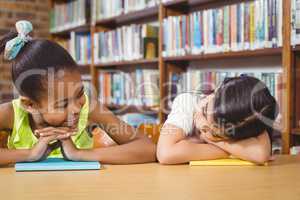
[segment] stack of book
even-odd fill
[[[121,105],[119,106],[128,105],[154,107],[159,106],[159,71],[156,69],[136,69],[136,71],[126,73],[118,71],[106,71],[104,70],[99,72],[98,82],[99,84],[99,98],[102,103],[108,105]]]
[[[77,63],[77,64],[82,65],[86,65],[91,63],[91,37],[89,33],[81,33],[71,32],[71,36],[70,39],[64,39],[56,40],[56,42],[57,42],[66,49]]]
[[[54,33],[84,25],[87,23],[86,11],[87,7],[87,2],[84,0],[72,0],[74,1],[69,1],[66,3],[55,3],[53,8],[50,13],[50,32]]]
[[[92,3],[92,21],[95,22],[98,20],[106,19],[112,17],[118,16],[122,14],[131,12],[146,9],[144,8],[154,7],[154,6],[159,4],[159,0],[116,0],[112,1],[102,0],[93,0]]]
[[[163,43],[164,47],[163,56],[180,56],[188,54],[215,53],[234,51],[253,50],[267,48],[274,48],[282,46],[282,0],[255,0],[253,1],[248,1],[237,4],[229,5],[213,9],[202,10],[181,16],[172,16],[164,19],[163,24],[164,36]]]
[[[296,45],[300,44],[300,0],[292,0],[292,21],[291,40],[292,45]]]
[[[142,59],[149,59],[158,57],[158,26],[147,24],[132,24],[132,25],[120,27],[115,30],[106,32],[99,32],[94,34],[94,45],[95,59],[95,63],[115,62]]]

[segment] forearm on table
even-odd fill
[[[228,153],[216,146],[209,144],[199,144],[192,142],[188,140],[182,140],[177,143],[172,145],[172,146],[164,148],[160,148],[159,152],[158,154],[160,163],[165,164],[177,164],[188,163],[189,161],[196,160],[209,160],[214,159],[227,158],[228,157]]]
[[[5,165],[12,164],[18,162],[23,162],[27,161],[28,158],[30,153],[30,150],[25,150],[27,149],[22,150],[8,149],[0,148],[0,165]]]
[[[235,157],[246,160],[258,163],[262,163],[267,162],[271,155],[271,144],[267,142],[264,142],[260,141],[256,138],[251,138],[249,139],[248,139],[236,142],[223,142],[223,143],[220,147]]]
[[[128,143],[120,145],[107,147],[103,148],[98,148],[87,150],[79,150],[77,156],[78,160],[93,161],[100,161],[101,163],[114,164],[134,164],[152,162],[156,162],[156,145],[154,144],[146,138],[139,138]]]

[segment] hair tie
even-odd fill
[[[15,58],[18,54],[22,48],[28,41],[32,40],[32,39],[29,35],[29,34],[33,29],[31,22],[23,20],[19,21],[18,21],[15,26],[18,33],[18,36],[7,42],[5,46],[4,57],[7,60],[11,60]]]

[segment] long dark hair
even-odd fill
[[[76,62],[73,59],[65,49],[56,43],[48,40],[42,39],[35,39],[27,42],[16,57],[12,62],[11,73],[13,82],[20,95],[25,96],[37,102],[38,102],[46,88],[45,83],[46,78],[47,74],[43,74],[31,73],[25,76],[23,74],[32,70],[46,70],[47,73],[51,68],[55,73],[62,69],[72,70],[76,70],[77,68]],[[6,43],[17,36],[17,32],[12,31],[0,39],[0,55],[4,51]],[[16,84],[16,82],[22,75],[23,77],[21,82]]]
[[[214,120],[218,125],[223,127],[223,134],[227,137],[235,140],[239,140],[259,136],[264,130],[268,131],[270,138],[273,131],[273,124],[275,119],[278,114],[278,105],[275,99],[271,94],[268,88],[263,82],[256,78],[248,76],[239,76],[241,77],[226,78],[215,92],[214,105],[214,112],[213,114]]]

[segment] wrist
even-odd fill
[[[27,150],[23,150],[23,154],[25,158],[25,160],[23,161],[28,162],[34,162],[38,160],[39,159],[35,156],[34,151],[33,149],[25,149]]]

